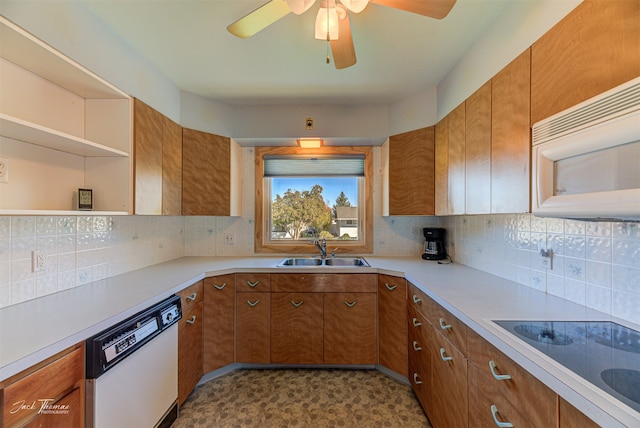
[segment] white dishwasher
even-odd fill
[[[105,428],[134,427],[138,428],[169,427],[177,417],[178,365],[177,351],[178,347],[178,329],[177,322],[181,317],[180,297],[173,296],[86,340],[86,427]]]

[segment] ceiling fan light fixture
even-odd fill
[[[359,13],[363,11],[368,4],[370,0],[340,0],[343,5],[350,11],[355,13]]]
[[[315,0],[285,0],[288,6],[294,14],[299,15],[307,11],[315,2]]]
[[[318,11],[315,24],[315,38],[319,40],[327,40],[327,34],[329,39],[330,40],[338,40],[338,30],[339,22],[338,13],[336,7],[323,7],[321,6]]]

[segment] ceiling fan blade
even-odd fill
[[[371,3],[382,5],[437,19],[441,19],[446,17],[456,2],[456,0],[370,0]]]
[[[248,38],[290,13],[291,11],[285,0],[272,0],[226,27],[230,33],[241,38]]]
[[[331,49],[336,69],[343,69],[352,66],[356,63],[356,56],[350,26],[349,17],[347,13],[343,19],[339,19],[338,40],[330,40]]]

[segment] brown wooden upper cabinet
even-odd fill
[[[629,1],[616,1],[586,0],[532,45],[531,88],[531,124],[537,122],[640,75],[640,4],[637,0]]]
[[[189,215],[228,216],[240,215],[239,199],[240,165],[241,154],[238,145],[229,138],[191,129],[183,128],[182,189],[182,215]]]
[[[134,99],[134,157],[135,197],[134,214],[181,215],[182,145],[182,127],[138,99]]]
[[[384,208],[384,215],[435,215],[435,175],[433,166],[435,161],[435,145],[434,126],[430,126],[389,137],[388,156],[389,161],[388,180],[388,206]]]
[[[448,114],[448,145],[449,149],[448,188],[449,210],[448,214],[466,214],[465,203],[465,143],[466,145],[465,137],[466,133],[465,124],[465,103],[462,103]]]
[[[446,116],[435,125],[435,215],[450,215],[448,182],[449,154],[449,116]]]
[[[492,120],[491,113],[491,81],[488,81],[465,101],[465,209],[466,213],[479,214],[490,213],[491,207],[491,125]]]

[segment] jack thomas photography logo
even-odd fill
[[[15,414],[22,411],[37,411],[38,414],[48,414],[67,415],[70,410],[70,404],[54,403],[54,399],[45,398],[43,399],[38,399],[31,402],[24,400],[18,401],[13,404],[10,409],[10,414]]]

